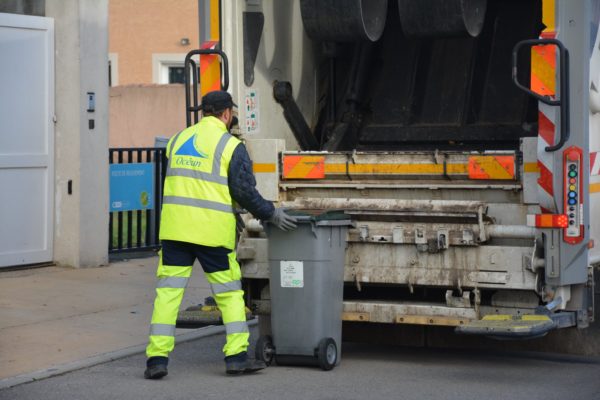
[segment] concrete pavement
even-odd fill
[[[37,371],[52,369],[69,363],[78,362],[104,354],[143,345],[146,341],[154,296],[155,276],[157,257],[113,263],[106,267],[86,269],[71,269],[52,267],[0,273],[0,380]],[[198,264],[195,269],[183,302],[184,307],[202,302],[205,297],[210,295],[210,289]],[[192,330],[178,330],[177,334],[189,334]]]
[[[146,342],[154,292],[157,257],[113,263],[106,267],[86,269],[69,269],[54,267],[0,273],[0,388],[31,381],[135,354],[142,353]],[[600,330],[597,325],[591,329],[580,331],[559,332],[539,341],[540,346],[530,342],[523,344],[522,349],[545,351],[565,351],[575,354],[598,355],[600,346]],[[210,294],[210,290],[199,265],[196,265],[181,307],[197,304]],[[223,329],[214,327],[201,330],[177,330],[178,342],[195,339],[205,335],[218,333]],[[447,333],[436,340],[428,338],[429,345],[436,347],[451,347],[455,336]],[[222,368],[219,344],[215,350],[219,357],[219,369]],[[569,343],[568,348],[562,349],[558,342]],[[212,339],[223,343],[225,338],[219,336]],[[143,354],[136,358],[143,367]],[[477,341],[473,340],[470,347],[477,347]],[[481,348],[490,347],[488,343],[483,343]],[[395,340],[394,344],[406,342]]]
[[[229,377],[224,374],[224,366],[220,350],[223,334],[192,341],[176,346],[169,365],[169,375],[160,381],[149,381],[142,378],[144,358],[141,354],[44,380],[0,391],[0,400],[27,399],[61,400],[66,399],[108,400],[121,399],[166,400],[210,399],[303,400],[362,400],[366,399],[439,400],[565,400],[569,399],[600,400],[600,363],[597,359],[534,353],[495,352],[487,350],[447,350],[376,345],[344,344],[341,364],[332,371],[326,372],[310,367],[289,367],[273,366],[252,376]],[[256,338],[256,328],[251,332]]]

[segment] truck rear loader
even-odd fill
[[[587,0],[249,0],[220,2],[220,37],[215,50],[201,50],[200,55],[219,53],[224,74],[221,84],[239,101],[240,132],[251,154],[260,193],[284,207],[317,214],[334,210],[344,212],[354,221],[347,238],[344,272],[343,320],[349,322],[450,326],[460,333],[509,338],[537,337],[557,328],[586,327],[593,318],[593,264],[600,262],[600,175],[600,96],[599,1]],[[238,248],[248,306],[260,317],[262,331],[267,333],[271,302],[269,277],[268,242],[260,222],[246,217]],[[198,120],[198,99],[188,92],[188,124]]]

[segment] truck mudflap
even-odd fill
[[[482,335],[497,339],[530,339],[543,336],[552,330],[565,327],[576,325],[576,313],[572,312],[560,312],[562,313],[545,314],[532,314],[519,316],[496,314],[484,316],[481,320],[472,321],[464,325],[455,327],[455,332],[459,334]]]

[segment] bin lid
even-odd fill
[[[353,225],[349,215],[345,214],[344,211],[334,210],[327,211],[317,210],[297,210],[286,210],[286,213],[297,218],[299,223],[307,222],[314,223],[318,226],[334,226]]]
[[[154,147],[162,148],[166,148],[169,140],[171,139],[167,137],[157,136],[155,138]]]

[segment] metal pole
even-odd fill
[[[202,48],[203,43],[212,39],[210,36],[211,28],[211,23],[210,18],[211,14],[210,5],[211,0],[198,0],[198,12],[199,34],[199,44],[198,48]]]
[[[531,239],[535,238],[536,228],[531,227],[527,226],[517,225],[492,225],[494,224],[485,226],[487,235],[491,237],[498,238],[512,238],[527,239]]]
[[[199,39],[198,45],[199,49],[201,45],[203,37],[202,26],[202,19],[203,11],[202,13],[203,8],[202,8],[204,1],[205,0],[198,0],[198,5],[197,3],[198,11],[198,41]]]

